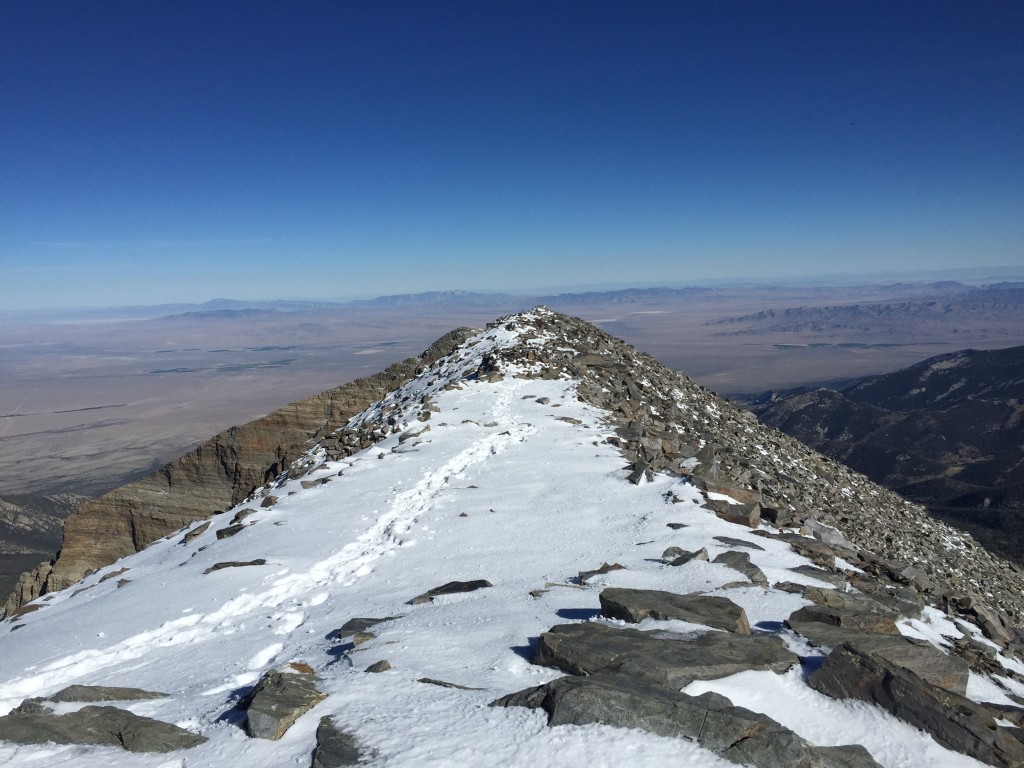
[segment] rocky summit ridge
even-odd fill
[[[476,335],[455,331],[419,359],[394,366],[370,384],[303,401],[309,420],[285,440],[273,436],[274,418],[238,429],[253,436],[244,472],[223,457],[229,440],[221,435],[142,487],[88,509],[68,528],[63,551],[42,578],[26,577],[0,636],[0,757],[40,760],[42,742],[144,751],[186,750],[203,764],[280,764],[345,765],[526,765],[559,748],[565,764],[591,764],[597,756],[654,765],[670,758],[764,767],[963,765],[1024,766],[1024,682],[1021,572],[915,506],[788,437],[591,324],[541,308],[500,319]],[[823,710],[836,721],[818,732],[808,725]],[[212,453],[220,470],[187,474]],[[416,744],[396,734],[394,724],[412,722]],[[856,733],[844,721],[867,717],[872,725]],[[67,701],[120,703],[67,710]],[[758,689],[769,690],[782,704],[759,700]],[[73,640],[53,639],[71,625]]]

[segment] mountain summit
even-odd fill
[[[71,574],[85,567],[84,545],[55,579],[13,609],[0,632],[0,758],[10,765],[141,766],[319,766],[732,765],[821,767],[1024,765],[1017,724],[1024,722],[1020,621],[1024,580],[1020,572],[902,499],[812,451],[590,324],[540,308],[499,320],[480,333],[458,332],[421,359],[381,377],[396,384],[342,424],[321,423],[300,457],[272,450],[258,481],[240,480],[226,456],[201,495],[203,505],[227,496],[229,508],[211,516],[186,508],[188,460],[117,504],[93,507],[87,527],[99,541],[102,508],[118,523],[108,529],[128,541],[102,549],[98,568],[72,584]],[[346,412],[339,396],[324,394],[315,417]],[[154,543],[122,520],[169,526]]]

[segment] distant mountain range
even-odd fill
[[[938,356],[887,375],[867,378],[834,388],[767,393],[752,405],[760,419],[914,501],[924,504],[932,513],[967,530],[992,549],[1024,563],[1024,346],[988,351],[967,350]]]
[[[191,319],[202,317],[238,317],[238,313],[255,311],[312,312],[352,309],[447,308],[485,308],[497,311],[516,311],[541,304],[570,308],[683,302],[696,298],[777,297],[792,293],[797,285],[802,293],[810,291],[819,298],[833,296],[838,303],[850,295],[851,283],[824,284],[816,287],[801,283],[779,284],[744,284],[630,288],[610,290],[523,295],[455,290],[388,295],[351,301],[287,300],[244,300],[217,298],[206,302],[100,308],[79,308],[0,313],[0,321],[37,321],[41,319],[134,319],[184,316]],[[1024,282],[1005,282],[976,286],[949,280],[928,282],[869,282],[856,286],[856,294],[861,297],[877,296],[878,302],[767,310],[720,320],[724,332],[730,332],[729,325],[765,324],[767,330],[794,330],[794,324],[816,324],[827,318],[861,315],[869,317],[948,312],[950,306],[971,303],[1000,306],[1024,304]]]

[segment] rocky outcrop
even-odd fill
[[[822,666],[808,678],[808,683],[817,690],[833,697],[859,699],[877,704],[899,718],[929,733],[942,745],[992,765],[1010,767],[1024,765],[1024,745],[1017,735],[1017,729],[999,726],[988,709],[959,694],[934,685],[879,653],[862,647],[855,642],[848,642],[830,654]]]
[[[649,683],[679,689],[694,681],[723,677],[750,669],[783,672],[799,662],[778,636],[762,635],[753,636],[711,631],[689,636],[657,631],[650,632],[631,629],[615,629],[605,625],[592,623],[557,625],[541,635],[531,662],[541,665],[556,667],[574,675],[590,675],[605,672],[624,674]]]
[[[653,689],[632,677],[618,674],[600,674],[588,677],[564,677],[547,684],[508,695],[493,702],[491,706],[521,706],[546,711],[549,725],[585,725],[599,723],[626,728],[638,728],[663,736],[689,739],[732,762],[762,768],[879,768],[877,764],[863,748],[855,746],[821,748],[813,745],[765,715],[732,705],[729,699],[711,692],[695,697],[670,689]]]
[[[8,715],[0,717],[0,740],[21,744],[43,744],[105,746],[119,747],[130,752],[163,753],[193,747],[206,742],[206,738],[171,724],[138,715],[126,710],[110,706],[88,706],[59,716],[40,699],[28,699]]]
[[[443,336],[419,357],[402,361],[373,376],[360,379],[291,404],[257,420],[224,431],[153,474],[115,490],[78,508],[65,520],[62,546],[56,558],[23,575],[3,608],[9,616],[23,604],[43,594],[65,588],[81,579],[86,573],[139,550],[195,520],[205,518],[241,503],[255,490],[286,471],[316,441],[344,425],[353,416],[416,375],[419,370],[453,350],[474,332],[463,327]]]

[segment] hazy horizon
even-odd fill
[[[1024,90],[1024,56],[1019,39],[1024,7],[1016,3],[859,4],[650,2],[634,8],[611,2],[379,3],[370,8],[329,2],[184,4],[56,1],[5,5],[0,33],[0,97],[8,115],[0,131],[0,263],[8,289],[0,309],[193,302],[216,296],[353,298],[449,289],[525,292],[536,286],[720,280],[793,280],[806,275],[1024,265]]]

